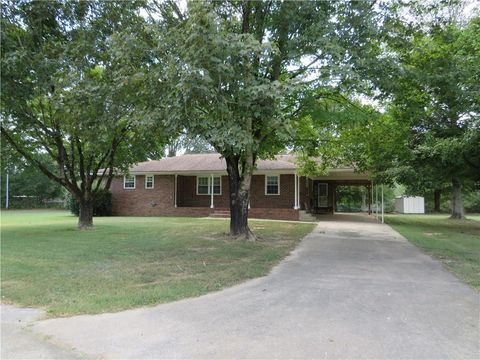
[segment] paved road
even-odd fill
[[[163,305],[117,313],[46,320],[34,324],[33,331],[50,336],[52,340],[75,348],[92,357],[144,359],[149,358],[196,358],[209,359],[242,358],[381,358],[385,359],[424,358],[443,358],[462,359],[479,357],[479,294],[446,272],[440,263],[428,257],[387,226],[359,217],[344,216],[331,221],[327,218],[304,240],[294,253],[268,276],[214,294]]]

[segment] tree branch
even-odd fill
[[[52,180],[67,188],[74,196],[78,197],[82,196],[77,186],[69,181],[63,177],[60,177],[54,174],[43,164],[32,156],[29,151],[25,149],[13,139],[13,138],[3,126],[0,126],[1,135],[6,141],[12,145],[12,147],[31,163],[35,165],[39,170]]]
[[[86,188],[90,189],[91,185],[88,180],[90,179],[89,173],[85,173],[85,166],[84,157],[81,145],[79,138],[75,135],[72,140],[72,147],[74,142],[75,144],[79,158],[79,169],[81,181],[81,184],[82,192],[84,192]],[[73,157],[72,160],[73,162]]]

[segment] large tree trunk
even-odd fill
[[[436,189],[435,191],[434,189],[434,212],[440,212],[441,210],[441,191],[440,189]]]
[[[78,228],[81,230],[87,230],[92,228],[93,226],[93,201],[82,200],[80,201],[79,202],[79,209]]]
[[[461,196],[461,185],[460,181],[456,178],[452,178],[452,213],[451,218],[454,219],[463,219],[465,218],[463,206]]]
[[[248,225],[248,213],[250,189],[251,180],[253,168],[249,169],[246,168],[242,169],[242,174],[240,174],[239,163],[238,157],[226,157],[227,166],[227,170],[229,178],[230,214],[230,235],[235,236],[241,236],[250,241],[255,241],[255,237]]]

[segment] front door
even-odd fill
[[[328,207],[328,184],[326,183],[318,183],[318,207]]]

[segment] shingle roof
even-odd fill
[[[132,173],[146,173],[150,172],[159,173],[186,172],[209,171],[226,171],[226,164],[225,159],[221,158],[218,153],[205,153],[201,154],[187,154],[174,157],[167,157],[160,160],[155,160],[139,163],[133,166],[128,170]],[[295,156],[291,155],[278,155],[275,160],[257,160],[257,171],[274,170],[295,170]]]

